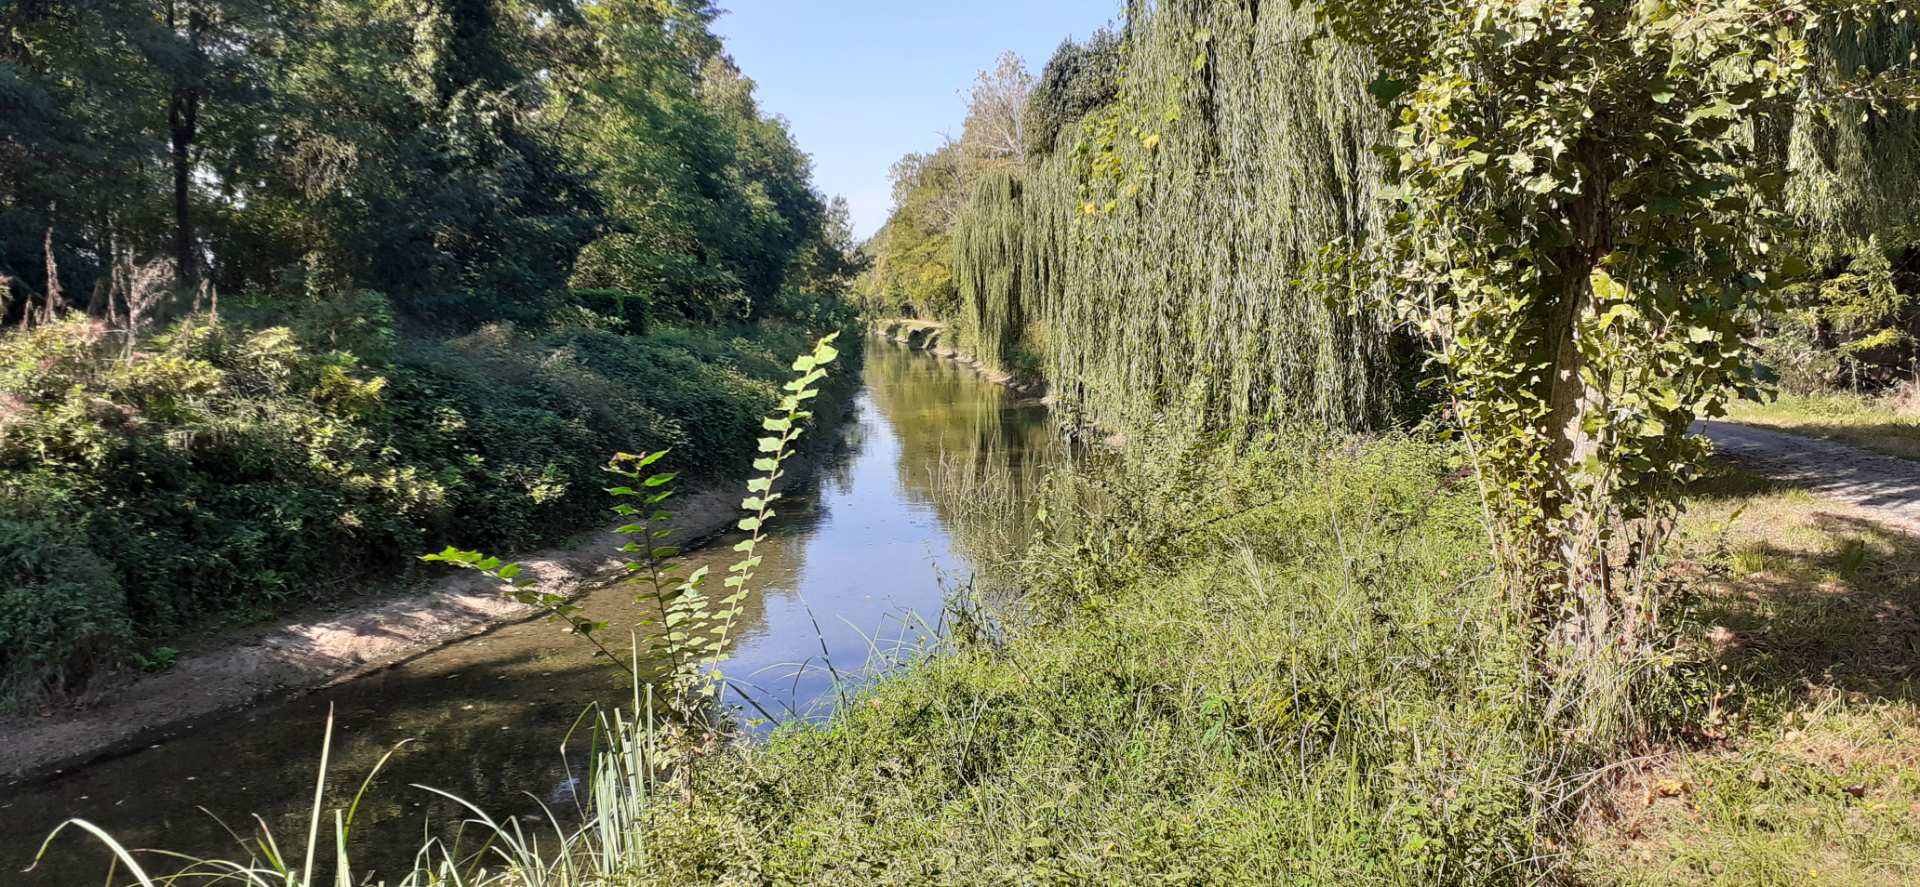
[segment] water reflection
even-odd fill
[[[529,622],[458,644],[364,680],[201,723],[140,752],[36,784],[0,786],[0,883],[32,887],[100,883],[107,857],[76,834],[61,837],[48,866],[19,875],[48,830],[67,816],[88,817],[135,847],[163,847],[193,854],[232,857],[246,853],[213,815],[244,836],[255,831],[250,816],[259,812],[285,847],[302,846],[324,719],[331,706],[338,723],[329,807],[345,805],[380,757],[404,742],[362,805],[354,831],[358,866],[383,872],[406,865],[429,825],[459,820],[453,805],[407,786],[420,783],[448,790],[500,815],[532,815],[541,801],[571,803],[562,738],[592,700],[616,703],[628,695],[621,673],[594,661],[585,646],[550,624]],[[863,387],[835,458],[794,491],[763,550],[762,594],[751,597],[727,672],[770,710],[799,717],[820,716],[833,694],[834,674],[859,673],[876,653],[916,644],[944,609],[941,577],[962,575],[969,544],[1005,544],[1005,531],[967,525],[992,516],[942,493],[956,476],[1016,497],[1040,465],[1062,457],[1043,409],[1019,403],[963,368],[877,341],[868,346]],[[635,623],[639,614],[627,591],[614,585],[584,600],[589,613],[618,627]],[[722,543],[689,558],[723,576],[732,546]],[[578,746],[566,751],[577,765],[586,752]]]

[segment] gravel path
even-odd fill
[[[1869,509],[1892,522],[1920,533],[1920,462],[1867,452],[1850,446],[1755,427],[1724,422],[1710,422],[1695,429],[1711,438],[1719,452],[1764,474],[1823,497]]]

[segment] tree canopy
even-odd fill
[[[720,12],[708,0],[320,0],[187,0],[60,3],[29,0],[0,12],[0,269],[13,296],[8,320],[24,320],[27,301],[114,313],[113,267],[164,260],[180,289],[307,294],[368,289],[386,292],[409,317],[448,325],[537,316],[572,286],[618,288],[667,310],[694,316],[738,315],[765,308],[787,281],[788,268],[825,236],[826,201],[811,188],[811,166],[782,121],[765,115],[710,27]]]

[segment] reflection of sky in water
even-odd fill
[[[628,697],[621,673],[592,661],[584,644],[546,623],[527,623],[429,654],[405,665],[334,689],[196,724],[149,749],[41,783],[0,788],[0,883],[36,887],[101,883],[105,858],[76,835],[62,836],[50,867],[20,875],[47,831],[68,815],[93,819],[134,847],[163,847],[196,854],[245,855],[223,829],[195,808],[203,805],[245,836],[254,812],[267,817],[284,849],[303,844],[322,727],[330,705],[338,716],[330,806],[344,806],[380,756],[406,740],[361,811],[355,842],[357,862],[387,870],[405,863],[421,841],[423,817],[452,822],[456,810],[406,786],[417,783],[446,789],[500,815],[538,810],[528,792],[551,804],[567,802],[560,745],[571,724],[594,699],[616,703]],[[818,472],[817,489],[794,490],[763,551],[766,557],[726,672],[774,714],[822,714],[834,684],[824,660],[853,677],[939,621],[943,608],[942,575],[962,580],[966,569],[933,494],[942,458],[965,458],[1000,470],[1028,444],[1049,452],[1046,415],[1035,409],[1010,407],[1004,392],[956,366],[875,341],[868,349],[863,388],[837,461]],[[615,587],[585,599],[587,611],[621,629],[639,616],[628,590]],[[716,584],[735,555],[726,539],[686,560],[712,567]],[[570,751],[577,766],[585,748]]]
[[[814,507],[817,519],[783,570],[762,574],[767,603],[764,619],[742,636],[725,671],[736,680],[755,684],[762,699],[784,703],[773,712],[784,717],[786,705],[805,713],[809,703],[831,693],[833,678],[827,664],[844,673],[864,670],[875,656],[916,640],[923,626],[938,623],[943,601],[938,579],[962,569],[934,506],[899,495],[903,446],[884,424],[871,397],[862,394],[856,419],[864,428],[862,448],[841,475],[825,483]]]

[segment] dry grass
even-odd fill
[[[1695,747],[1677,750],[1626,775],[1596,806],[1585,828],[1580,874],[1589,883],[1638,885],[1779,884],[1889,885],[1920,882],[1920,633],[1920,538],[1879,523],[1867,512],[1773,486],[1749,476],[1728,472],[1703,485],[1683,539],[1684,568],[1701,592],[1694,645],[1708,667],[1701,691],[1714,701]]]

